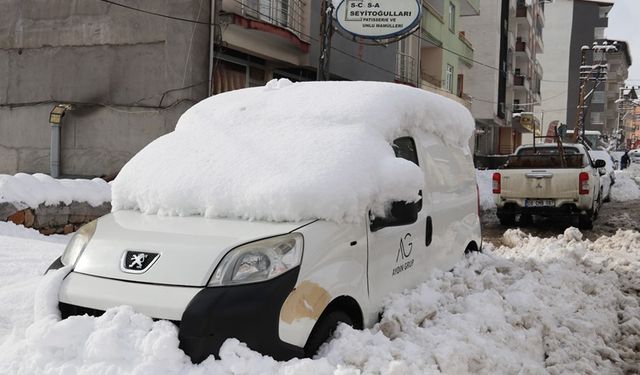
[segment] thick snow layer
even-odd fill
[[[13,271],[0,273],[0,373],[5,374],[258,374],[503,374],[630,374],[640,372],[640,310],[638,292],[640,281],[640,232],[620,231],[614,236],[601,238],[594,242],[582,240],[582,234],[573,227],[560,236],[546,239],[531,237],[518,230],[509,230],[504,235],[505,246],[497,248],[485,243],[486,253],[473,255],[460,262],[452,272],[437,273],[421,286],[389,297],[380,325],[360,332],[341,325],[334,340],[324,346],[317,358],[278,362],[250,350],[236,340],[230,339],[223,346],[220,361],[211,357],[199,365],[193,365],[178,347],[177,327],[165,321],[154,321],[124,306],[111,309],[101,318],[81,316],[60,321],[55,306],[56,290],[66,271],[51,272],[46,278],[37,276],[62,249],[58,244],[0,236],[0,257]]]
[[[113,183],[113,210],[136,209],[149,214],[172,215],[199,215],[277,221],[297,221],[316,218],[338,221],[358,222],[364,219],[369,208],[377,215],[384,214],[384,205],[393,200],[415,201],[424,182],[421,170],[409,161],[395,157],[389,142],[397,137],[425,131],[443,138],[446,143],[456,145],[464,152],[468,152],[468,142],[473,130],[473,119],[462,105],[438,95],[399,84],[368,82],[322,82],[292,83],[287,80],[273,80],[263,87],[232,91],[206,99],[188,110],[179,120],[175,131],[152,142],[128,162]]]
[[[73,201],[86,202],[93,206],[98,206],[111,200],[111,190],[109,184],[102,179],[96,178],[91,180],[79,179],[56,179],[44,174],[32,174],[19,173],[15,175],[0,175],[0,203],[9,202],[21,208],[37,208],[40,204],[53,205],[61,203],[69,204]]]

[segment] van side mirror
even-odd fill
[[[422,201],[421,200],[417,202],[396,201],[392,203],[390,212],[387,217],[373,219],[370,224],[370,230],[374,232],[385,227],[408,225],[417,221],[418,215],[422,205]]]
[[[606,166],[606,162],[605,161],[601,159],[597,159],[594,163],[594,168],[602,168]]]

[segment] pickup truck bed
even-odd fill
[[[583,146],[578,144],[566,144],[561,151],[554,143],[541,146],[522,146],[510,157],[504,168],[497,171],[493,176],[494,196],[497,207],[497,215],[502,224],[509,225],[514,224],[516,215],[571,216],[577,218],[580,228],[590,228],[601,204],[601,193],[599,172]]]

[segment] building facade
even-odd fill
[[[480,16],[462,19],[463,25],[469,32],[469,37],[476,48],[476,59],[484,64],[474,64],[467,76],[466,87],[473,100],[473,114],[476,121],[476,155],[509,154],[522,142],[523,133],[533,132],[533,125],[521,119],[520,113],[534,114],[534,104],[541,98],[540,85],[543,73],[538,57],[543,51],[542,31],[545,25],[544,2],[539,1],[501,0],[486,0],[481,2]]]
[[[549,123],[556,121],[563,124],[567,124],[568,128],[574,128],[577,120],[577,110],[579,99],[581,56],[583,46],[592,47],[594,42],[602,41],[608,22],[608,14],[613,4],[613,0],[555,0],[547,5],[547,16],[544,37],[546,45],[545,53],[539,58],[544,69],[545,77],[541,84],[542,101],[536,110],[544,114],[543,128],[545,135]],[[607,119],[609,97],[616,99],[618,95],[618,88],[613,95],[609,89],[615,85],[605,82],[598,85],[593,95],[587,102],[591,106],[583,118],[588,130],[605,130]],[[594,56],[593,50],[589,49],[586,53],[585,65],[593,65],[600,62],[601,56]],[[594,85],[592,81],[587,86],[587,92],[593,89]]]
[[[68,176],[99,176],[115,174],[136,153],[151,141],[173,130],[180,115],[195,103],[210,95],[240,88],[262,85],[271,79],[285,77],[295,81],[315,79],[319,53],[320,0],[169,0],[165,1],[139,0],[127,8],[103,1],[75,2],[56,0],[44,3],[33,0],[7,0],[0,6],[0,94],[0,130],[0,173],[35,172],[49,173],[52,162],[52,128],[48,122],[50,112],[59,104],[68,105],[61,122],[60,160],[62,174]],[[334,34],[329,73],[333,79],[395,81],[397,72],[397,45],[369,46]]]

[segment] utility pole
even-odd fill
[[[611,50],[617,51],[615,45],[609,46],[606,41],[601,45],[594,42],[593,47],[581,46],[581,64],[579,70],[579,77],[580,81],[578,103],[576,117],[576,122],[572,139],[576,143],[579,133],[584,141],[586,132],[585,123],[586,110],[589,106],[585,102],[591,98],[597,88],[602,82],[607,80],[608,67],[605,63],[606,61],[605,54]],[[586,51],[593,50],[594,54],[592,59],[593,65],[586,65]],[[587,94],[585,94],[587,83],[591,81],[595,82],[592,90]],[[595,61],[595,52],[601,52],[600,60],[597,64]]]
[[[319,81],[325,81],[330,79],[329,65],[330,61],[331,44],[333,32],[333,18],[334,6],[332,0],[322,0],[321,9],[320,43],[319,59],[316,80]]]

